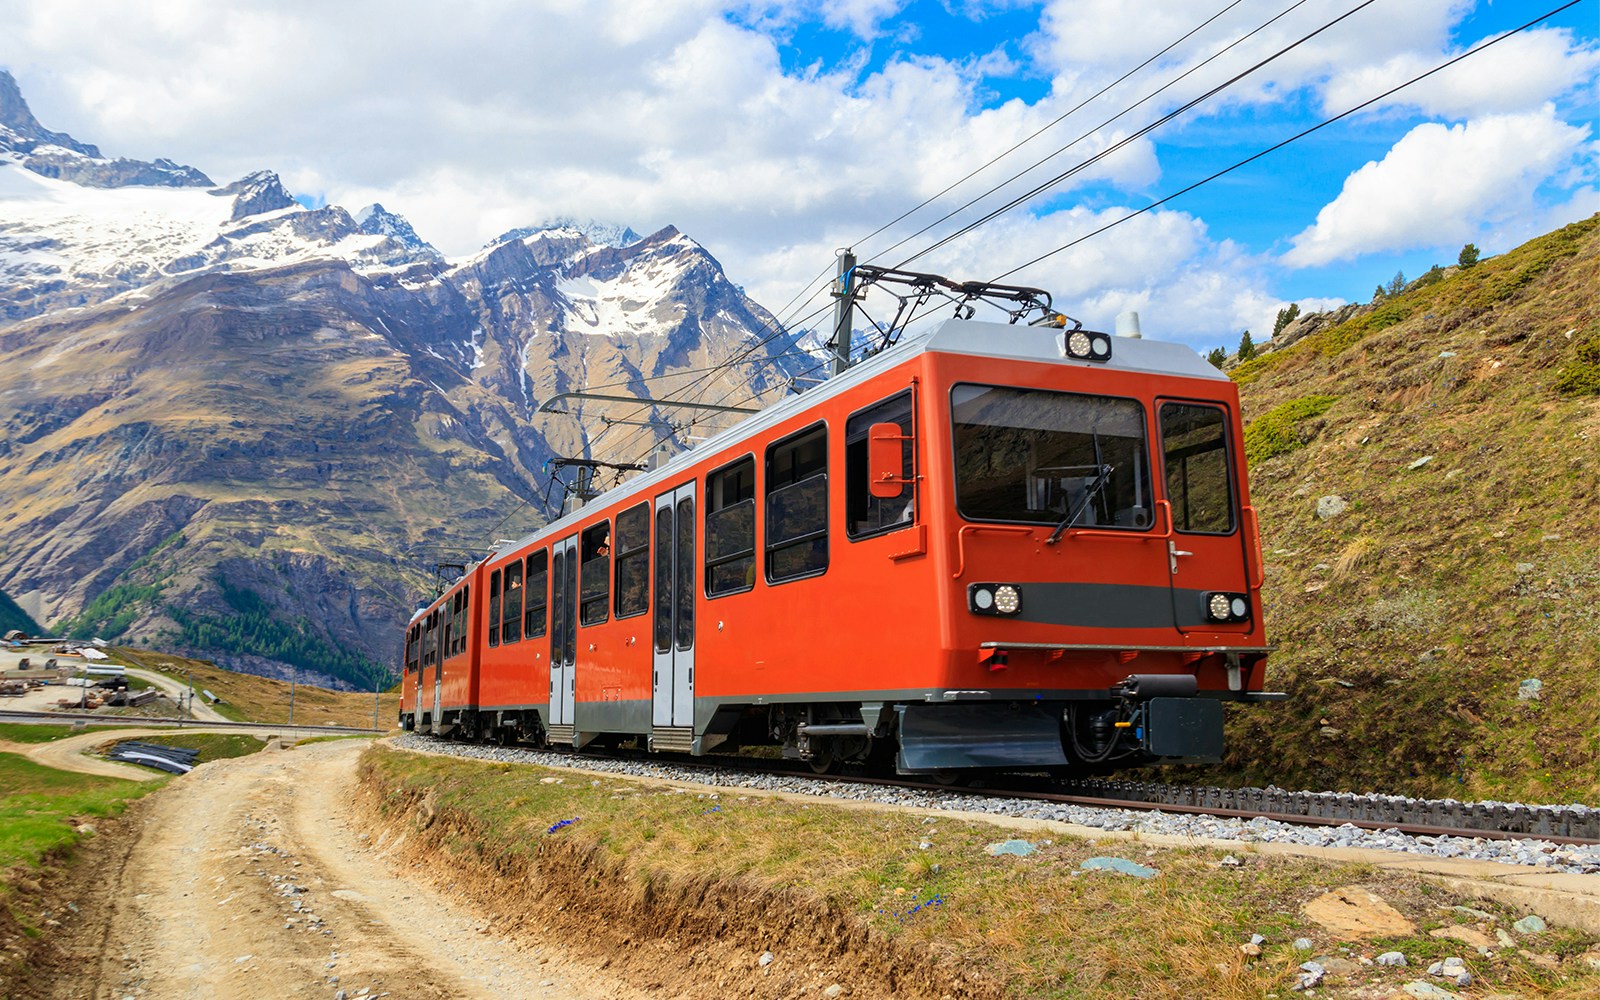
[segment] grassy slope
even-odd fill
[[[19,629],[30,635],[40,634],[40,627],[7,595],[0,590],[0,635],[13,629]]]
[[[215,708],[233,720],[282,724],[288,721],[291,684],[286,682],[225,670],[208,661],[187,659],[176,655],[145,650],[117,647],[112,650],[119,662],[161,672],[187,683],[192,672],[196,692],[208,690],[223,700]],[[369,728],[373,725],[374,697],[372,693],[342,692],[302,684],[294,686],[294,722],[306,725],[335,725]],[[379,703],[378,726],[386,729],[394,725],[398,712],[398,689],[384,692]]]
[[[1235,714],[1228,776],[1303,786],[1600,803],[1600,484],[1600,380],[1585,382],[1600,355],[1600,216],[1547,235],[1467,271],[1451,271],[1233,370],[1244,397],[1254,502],[1260,511],[1267,565],[1266,612],[1270,637],[1280,648],[1270,662],[1269,685],[1292,693],[1291,702]],[[1318,498],[1337,494],[1350,506],[1329,520],[1316,516]],[[1543,682],[1540,700],[1517,699],[1524,678]]]
[[[1039,851],[1027,857],[989,856],[986,845],[1018,836],[1014,831],[942,815],[932,822],[914,813],[865,811],[816,802],[690,790],[567,771],[410,754],[377,745],[361,758],[363,795],[407,845],[469,895],[482,886],[509,926],[522,920],[558,935],[564,909],[582,912],[573,933],[683,945],[716,939],[752,955],[769,948],[779,956],[767,995],[799,996],[796,984],[782,984],[800,955],[851,977],[844,963],[880,955],[908,975],[908,994],[939,996],[910,976],[942,968],[964,970],[998,985],[1005,996],[1037,998],[1182,997],[1257,998],[1288,995],[1298,964],[1316,955],[1374,955],[1396,948],[1420,964],[1463,952],[1460,942],[1430,937],[1427,931],[1468,919],[1448,908],[1463,899],[1422,879],[1366,867],[1256,854],[1242,844],[1240,867],[1219,866],[1221,851],[1032,837]],[[1559,930],[1526,946],[1570,958],[1560,971],[1544,971],[1513,950],[1470,960],[1480,987],[1544,996],[1588,996],[1600,977],[1575,959],[1593,939]],[[1370,885],[1420,924],[1415,935],[1365,942],[1344,939],[1303,917],[1299,906],[1332,887],[1357,882]],[[1373,966],[1348,973],[1343,983],[1394,992],[1420,970]],[[1080,869],[1085,859],[1110,854],[1159,869],[1151,880]],[[1268,938],[1259,961],[1247,960],[1239,950],[1254,932]],[[703,968],[708,995],[717,994],[718,966]],[[1523,914],[1491,905],[1502,928]],[[1292,940],[1310,937],[1314,951],[1296,952]],[[827,978],[808,983],[819,993]]]

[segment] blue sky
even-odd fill
[[[503,231],[562,215],[624,223],[643,233],[672,223],[716,253],[735,281],[788,320],[806,316],[837,247],[872,255],[1081,134],[1087,138],[1050,162],[1052,174],[1076,165],[1256,61],[1360,4],[1362,0],[1043,0],[819,0],[656,0],[479,0],[457,7],[389,0],[252,4],[205,0],[0,0],[0,64],[12,70],[41,120],[117,155],[188,161],[223,182],[260,168],[276,169],[295,194],[352,208],[380,200],[448,254],[467,254]],[[1140,310],[1147,335],[1230,348],[1246,326],[1260,337],[1290,300],[1309,308],[1370,298],[1375,284],[1451,262],[1469,240],[1491,254],[1599,210],[1600,0],[1587,0],[1448,72],[1006,279],[1048,287],[1068,312],[1105,327],[1124,309]],[[1561,1],[1377,0],[1203,104],[911,266],[964,278],[996,277],[1557,6]],[[1192,38],[884,236],[863,237],[1083,101],[1215,14]],[[892,265],[1020,187],[1020,183],[878,260]],[[1171,88],[1104,129],[1094,127],[1167,83]],[[1258,33],[1206,66],[1196,64],[1256,28]]]

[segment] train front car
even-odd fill
[[[941,682],[924,701],[898,705],[899,771],[910,773],[980,768],[1045,768],[1096,773],[1145,763],[1217,761],[1223,751],[1223,702],[1280,699],[1262,691],[1267,646],[1260,611],[1261,562],[1256,518],[1248,500],[1237,393],[1232,381],[1181,345],[1042,327],[950,322],[928,339],[924,359],[929,422],[939,430],[940,446],[926,449],[925,501],[943,540]]]

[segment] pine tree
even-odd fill
[[[1206,360],[1213,366],[1221,370],[1226,360],[1226,353],[1224,348],[1219,346],[1210,351],[1206,356]]]
[[[1274,338],[1288,325],[1298,317],[1300,310],[1298,304],[1292,304],[1278,311],[1273,331]]]
[[[1468,243],[1462,249],[1458,257],[1458,265],[1463,269],[1468,269],[1474,266],[1479,260],[1479,250],[1473,243]]]
[[[1384,289],[1387,296],[1392,296],[1400,294],[1404,291],[1407,282],[1402,271],[1397,271],[1395,275]]]
[[[1255,345],[1253,344],[1249,330],[1244,330],[1237,353],[1238,360],[1241,362],[1247,361],[1255,356]]]

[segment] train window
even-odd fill
[[[765,570],[769,582],[780,582],[816,575],[825,571],[828,565],[828,546],[827,431],[825,425],[818,425],[773,445],[767,450],[765,490],[766,541]]]
[[[549,586],[548,551],[542,549],[527,558],[525,579],[526,607],[523,623],[524,636],[530,639],[542,637],[546,634],[547,622],[547,605]]]
[[[1227,442],[1227,423],[1225,411],[1221,407],[1167,402],[1160,407],[1160,422],[1167,496],[1172,505],[1175,530],[1193,533],[1228,534],[1234,529],[1233,496]]]
[[[505,583],[502,604],[502,615],[501,642],[506,643],[518,642],[521,637],[521,627],[523,608],[523,564],[521,560],[516,560],[505,567]]]
[[[877,423],[897,423],[908,438],[902,445],[902,477],[909,481],[913,477],[912,433],[912,395],[908,390],[851,416],[845,427],[845,462],[847,535],[853,540],[909,526],[914,522],[914,491],[907,485],[898,497],[882,498],[871,495],[868,483],[868,436],[870,427]]]
[[[753,455],[747,457],[708,475],[705,535],[706,594],[712,597],[748,590],[753,586],[755,570],[755,467]]]
[[[677,538],[675,591],[677,604],[675,638],[678,651],[692,649],[694,639],[695,601],[694,597],[695,539],[695,503],[693,497],[685,497],[677,501]]]
[[[654,618],[654,647],[657,652],[667,652],[671,649],[674,594],[673,586],[674,520],[671,506],[662,506],[655,514],[656,553],[655,574],[656,608]]]
[[[581,535],[581,581],[579,622],[586,626],[605,622],[609,616],[608,602],[610,587],[611,547],[610,524],[608,519],[587,529]]]
[[[650,504],[642,503],[618,515],[616,522],[615,608],[617,617],[621,618],[644,613],[649,608]]]
[[[491,573],[488,618],[487,640],[489,647],[498,646],[500,641],[501,615],[501,593],[502,573],[499,569]]]
[[[1151,526],[1153,503],[1149,484],[1144,410],[1140,403],[1131,399],[1033,389],[961,384],[951,390],[957,508],[966,519],[1145,530]]]

